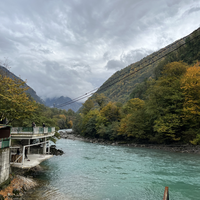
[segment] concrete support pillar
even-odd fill
[[[28,148],[28,154],[30,154],[30,146]],[[30,140],[29,138],[28,141],[28,145],[30,145]]]
[[[25,151],[25,147],[23,145],[22,156],[22,166],[24,163],[24,159],[25,155],[24,157]]]
[[[10,148],[2,148],[4,149],[0,149],[0,184],[4,183],[7,179],[8,181],[10,170],[10,159],[9,161]]]
[[[45,143],[44,142],[43,145],[43,154],[46,154],[46,139],[45,137],[43,140],[43,143],[44,141]]]
[[[48,154],[50,154],[50,143],[48,139]]]

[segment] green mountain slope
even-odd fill
[[[25,92],[28,94],[37,102],[43,104],[44,104],[44,102],[36,93],[32,88],[25,83],[25,87],[28,87],[28,90]],[[18,79],[22,81],[23,81],[23,80],[14,74],[4,67],[2,66],[0,66],[0,74],[2,73],[6,74],[6,76],[10,77],[12,79]]]
[[[97,92],[99,94],[103,93],[107,97],[112,101],[125,102],[128,100],[130,95],[133,90],[138,84],[151,77],[155,78],[160,72],[162,68],[165,64],[170,62],[182,60],[188,64],[192,64],[196,60],[200,60],[200,28],[193,32],[189,35],[175,42],[144,58],[138,62],[132,64],[119,71],[114,74],[101,86]]]

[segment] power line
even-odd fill
[[[57,108],[61,107],[74,103],[83,99],[87,97],[88,97],[94,93],[92,92],[98,89],[97,93],[98,92],[101,91],[109,87],[110,87],[116,83],[134,74],[150,65],[163,58],[185,45],[189,42],[190,42],[200,36],[200,35],[198,35],[186,42],[185,40],[183,44],[182,44],[176,48],[168,52],[162,56],[151,62],[138,69],[135,71],[128,74],[127,73],[129,72],[126,72],[111,80],[106,83],[105,82],[105,86],[102,86],[84,94],[74,99],[63,103],[57,106]],[[183,40],[190,36],[186,36],[181,39],[165,47],[156,54],[150,58],[152,59],[158,56],[165,51],[167,51],[166,47],[167,48],[172,47],[179,43]],[[148,61],[149,60],[146,60],[137,66],[135,67],[140,67],[138,66],[142,65]],[[190,35],[199,30],[200,28],[198,28],[190,34]],[[119,79],[122,75],[123,77],[121,79]],[[123,76],[125,75],[127,76]],[[109,84],[110,83],[112,84]]]
[[[99,89],[97,88],[94,89],[86,93],[85,94],[78,97],[69,101],[63,103],[58,105],[58,106],[55,107],[62,107],[69,104],[76,102],[89,96],[93,94],[95,90]]]
[[[132,75],[148,66],[152,64],[166,56],[174,51],[175,51],[183,46],[187,43],[191,41],[200,36],[199,34],[198,36],[197,36],[181,45],[178,47],[170,51],[164,55],[160,57],[153,61],[154,62],[149,63],[141,68],[131,73],[130,73],[124,77],[119,80],[118,80],[114,82],[113,81],[126,74],[127,74],[127,72],[117,77],[112,80],[108,81],[105,86],[99,89],[98,91],[101,91],[113,85],[119,81],[120,81]],[[63,105],[58,107],[60,107],[76,102],[91,95],[91,94],[89,95],[85,95],[87,96],[82,95],[80,99],[78,99],[75,101],[71,100],[73,101],[66,102],[62,104]],[[158,56],[160,54],[164,51],[166,50],[166,46],[162,51],[159,51],[159,53],[155,54],[151,59]],[[177,41],[176,42],[172,44],[167,46],[169,48],[171,46],[173,46],[180,42],[180,40]],[[146,62],[148,61],[146,59],[143,63],[139,64],[139,66],[145,63]],[[183,40],[189,36],[185,36],[185,37],[181,39],[182,41]],[[108,83],[112,82],[114,83],[107,85]],[[194,32],[198,30],[198,29],[194,31]],[[87,92],[86,94],[88,94]]]

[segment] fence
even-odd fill
[[[0,146],[1,150],[3,148],[5,148],[10,146],[10,138],[4,138],[0,139]]]
[[[18,133],[23,134],[46,134],[50,133],[55,132],[55,127],[33,127],[35,128],[31,127],[12,127],[11,130],[11,134],[20,134]]]
[[[26,132],[33,132],[33,128],[31,127],[12,127],[11,130],[11,132],[18,133],[20,133],[23,132],[21,133]]]

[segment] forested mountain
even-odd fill
[[[28,87],[28,90],[25,92],[28,94],[38,103],[44,104],[49,107],[56,107],[61,104],[67,102],[71,101],[72,99],[68,97],[64,97],[62,96],[58,98],[47,98],[44,102],[44,100],[40,98],[32,88],[26,84],[25,83],[24,87]],[[72,109],[74,112],[78,111],[78,110],[82,105],[82,104],[78,102],[74,102],[76,103],[71,104],[61,107],[61,109],[65,109],[67,111],[68,109]],[[6,74],[6,76],[10,77],[12,79],[16,78],[22,81],[24,81],[20,79],[20,78],[11,72],[6,68],[2,66],[0,66],[0,72],[2,72]],[[55,102],[55,106],[54,104]]]
[[[100,138],[113,141],[120,141],[142,143],[152,143],[171,144],[171,143],[200,145],[200,78],[200,28],[188,36],[145,58],[141,61],[131,65],[117,73],[107,80],[97,93],[96,93],[84,103],[79,115],[74,123],[74,130],[85,137]],[[119,80],[120,76],[122,80],[113,85],[114,82]]]
[[[59,107],[59,105],[62,105],[64,103],[73,101],[72,100],[72,99],[68,97],[60,96],[62,97],[56,98],[47,98],[45,101],[45,105],[49,107]],[[75,112],[79,110],[78,109],[82,106],[82,103],[76,102],[68,105],[66,105],[62,107],[61,108],[66,110],[71,109]]]
[[[27,94],[31,94],[30,95],[35,101],[39,103],[44,104],[44,102],[36,93],[31,87],[26,84],[24,86],[29,88],[26,92]],[[22,81],[21,79],[4,67],[2,66],[0,66],[0,71],[3,71],[6,75],[7,76],[11,78],[12,79],[16,78],[17,79],[21,80]]]
[[[71,128],[75,119],[76,115],[74,111],[70,109],[67,111],[63,109],[51,108],[45,106],[38,96],[36,96],[40,101],[41,103],[36,102],[30,95],[37,95],[34,91],[25,84],[25,82],[11,73],[5,68],[1,66],[0,71],[0,124],[7,124],[16,127],[31,127],[33,121],[38,126],[42,126],[44,122],[47,127],[56,127],[56,130],[60,129]],[[26,94],[27,88],[31,93]],[[55,143],[55,138],[51,138]]]
[[[151,77],[153,78],[156,76],[155,69],[160,62],[166,58],[165,62],[177,61],[182,60],[190,64],[196,60],[200,57],[199,52],[199,46],[197,42],[199,39],[200,29],[197,30],[185,37],[175,42],[144,58],[138,62],[132,64],[118,71],[109,78],[100,88],[97,92],[99,94],[103,93],[107,97],[112,101],[122,102],[126,102],[129,98],[129,96],[135,87],[137,87],[137,84],[142,82],[142,81]]]

